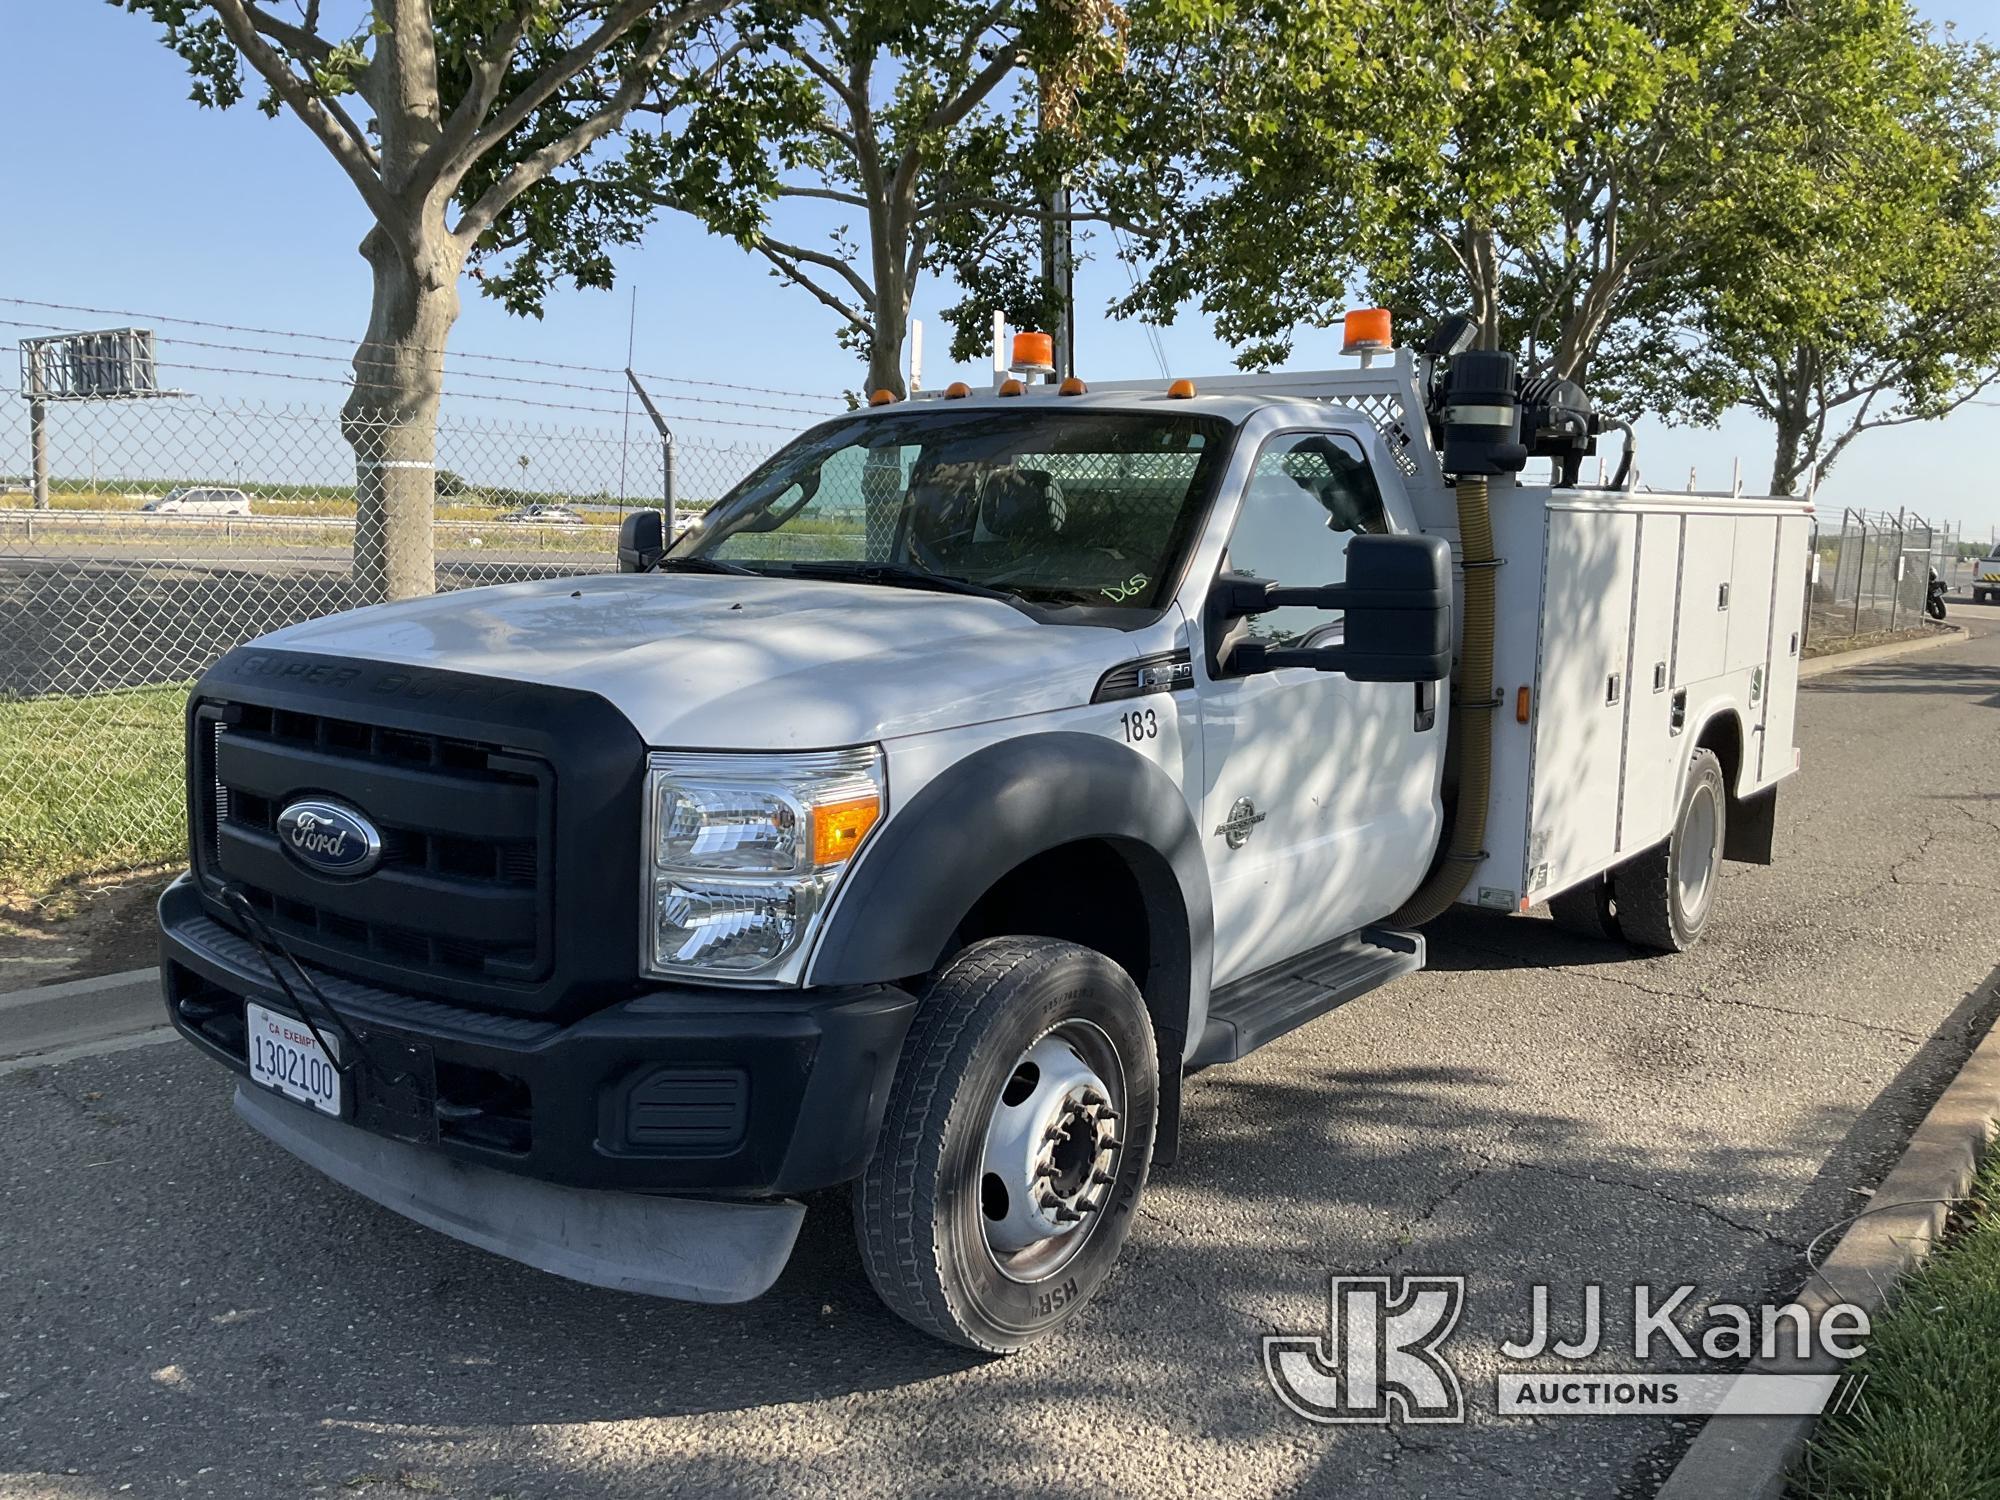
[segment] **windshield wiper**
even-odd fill
[[[664,571],[683,571],[752,576],[765,576],[759,570],[709,556],[691,554],[679,556],[663,556],[656,567]]]
[[[882,586],[918,588],[945,593],[985,598],[1018,605],[1020,596],[1006,590],[901,564],[873,562],[807,561],[786,564],[784,570],[789,575],[826,578]]]

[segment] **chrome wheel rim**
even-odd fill
[[[1068,1262],[1086,1243],[1089,1227],[1107,1202],[1122,1151],[1125,1078],[1116,1049],[1104,1031],[1088,1021],[1064,1021],[1035,1040],[1017,1059],[991,1108],[981,1160],[978,1187],[980,1220],[989,1257],[1004,1276],[1023,1282],[1042,1280]]]

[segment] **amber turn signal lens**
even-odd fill
[[[1059,394],[1063,396],[1074,396],[1087,393],[1087,385],[1079,378],[1074,375],[1064,378],[1059,387]]]
[[[970,387],[964,382],[955,381],[948,385],[943,394],[946,399],[961,399],[970,396]]]
[[[1167,388],[1167,394],[1170,398],[1183,399],[1193,398],[1196,394],[1196,389],[1193,381],[1185,377],[1173,380]]]
[[[873,391],[869,399],[869,405],[876,406],[891,404],[898,400],[897,396],[890,390],[884,388]]]
[[[820,866],[843,862],[852,856],[879,818],[880,802],[879,797],[869,796],[818,806],[813,809],[811,818],[813,865]]]
[[[1524,725],[1530,722],[1531,699],[1530,688],[1524,684],[1517,689],[1515,709],[1517,722]]]
[[[1019,396],[1023,394],[1024,388],[1022,382],[1018,379],[1010,377],[1002,382],[997,391],[998,396]]]

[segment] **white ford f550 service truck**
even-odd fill
[[[1358,370],[1082,390],[1072,381],[877,405],[819,424],[774,455],[669,547],[657,511],[626,519],[617,575],[523,583],[377,606],[290,627],[229,653],[197,684],[188,709],[191,868],[162,898],[163,986],[173,1025],[239,1076],[235,1107],[256,1129],[337,1181],[444,1233],[556,1273],[605,1286],[721,1302],[755,1297],[781,1272],[812,1191],[848,1184],[867,1273],[892,1309],[937,1337],[1004,1352],[1061,1326],[1110,1272],[1151,1170],[1177,1151],[1181,1084],[1423,964],[1420,924],[1460,902],[1512,913],[1548,899],[1559,922],[1656,950],[1692,944],[1711,915],[1720,860],[1769,861],[1777,785],[1790,772],[1810,521],[1802,502],[1640,492],[1625,460],[1609,487],[1577,483],[1602,424],[1573,384],[1528,380],[1452,331]]]

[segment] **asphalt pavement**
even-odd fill
[[[1801,1283],[1808,1245],[1856,1214],[1995,1006],[1990,979],[2000,948],[2000,611],[1964,606],[1970,641],[1815,679],[1801,693],[1802,774],[1785,790],[1775,866],[1728,866],[1707,941],[1691,955],[1642,959],[1530,919],[1454,915],[1431,928],[1431,968],[1353,1003],[1244,1061],[1190,1081],[1183,1160],[1157,1175],[1118,1274],[1065,1337],[1016,1359],[986,1360],[933,1345],[882,1311],[865,1285],[838,1199],[814,1203],[796,1259],[771,1295],[736,1309],[672,1304],[578,1287],[459,1246],[320,1180],[234,1120],[223,1074],[176,1041],[0,1074],[0,1495],[38,1500],[130,1495],[436,1494],[473,1497],[699,1494],[1489,1497],[1648,1495],[1686,1442],[1691,1423],[1648,1418],[1502,1417],[1492,1410],[1499,1341],[1527,1333],[1530,1287],[1544,1283],[1565,1326],[1591,1280],[1605,1285],[1607,1368],[1629,1368],[1630,1286],[1694,1284],[1694,1303],[1782,1296]],[[1314,1426],[1282,1407],[1261,1373],[1261,1337],[1326,1329],[1329,1275],[1416,1272],[1467,1277],[1466,1311],[1447,1348],[1471,1403],[1463,1426]]]

